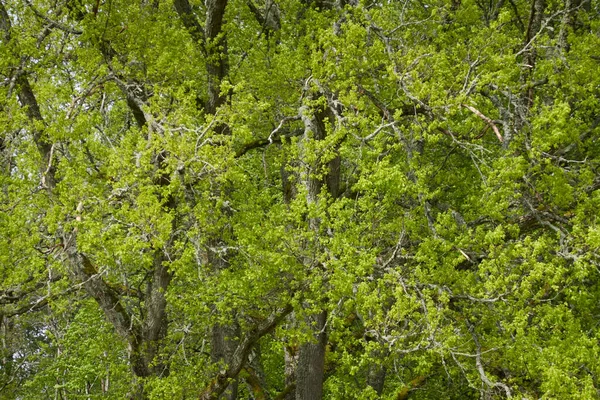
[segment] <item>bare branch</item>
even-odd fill
[[[273,138],[276,133],[278,133],[286,122],[295,121],[300,119],[300,117],[298,116],[293,116],[289,117],[286,117],[281,120],[279,124],[270,134],[268,138],[269,143],[273,143]]]
[[[481,380],[490,388],[495,388],[497,387],[502,389],[505,391],[507,398],[512,398],[512,394],[510,388],[505,384],[501,382],[493,382],[488,378],[486,374],[481,360],[481,356],[482,352],[480,343],[474,329],[473,325],[467,322],[475,344],[476,348],[475,360],[477,369],[480,375]]]
[[[474,107],[470,106],[471,105],[462,104],[462,106],[468,109],[480,118],[485,122],[492,128],[498,139],[502,144],[504,140],[498,128],[491,119],[486,116]]]

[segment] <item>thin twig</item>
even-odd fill
[[[281,120],[279,124],[270,134],[268,138],[269,143],[273,145],[273,138],[276,133],[278,133],[286,122],[299,120],[300,116],[295,115],[297,116],[291,116],[285,117]]]

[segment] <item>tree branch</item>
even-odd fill
[[[235,153],[234,158],[238,158],[244,155],[251,150],[265,146],[275,143],[281,143],[281,136],[275,136],[281,129],[286,122],[299,120],[301,118],[298,116],[293,116],[291,117],[286,117],[281,120],[279,124],[270,134],[268,138],[260,138],[246,144]],[[298,136],[292,134],[287,137]],[[301,135],[301,132],[297,133]]]
[[[37,9],[29,0],[25,0],[25,2],[34,13],[35,15],[49,23],[51,27],[56,27],[65,32],[77,35],[83,34],[83,31],[78,30],[67,26],[59,22],[53,20],[48,17]]]
[[[398,109],[393,108],[389,108],[371,92],[359,84],[357,87],[359,93],[364,95],[368,97],[371,101],[381,112],[381,116],[386,120],[392,122],[394,121],[394,115],[397,110],[401,110],[401,117],[412,116],[419,114],[427,114],[430,110],[421,106],[415,106],[409,105],[403,106]]]
[[[500,388],[504,390],[508,399],[512,398],[512,394],[510,388],[505,384],[501,382],[492,382],[487,376],[483,367],[481,359],[481,355],[482,353],[480,344],[477,336],[474,330],[474,326],[467,321],[467,324],[470,331],[473,339],[476,346],[476,352],[475,356],[476,364],[477,369],[480,375],[481,380],[490,388]]]
[[[291,305],[288,305],[283,308],[278,310],[270,315],[265,321],[247,334],[238,346],[232,357],[231,365],[229,365],[227,369],[222,371],[213,379],[209,385],[200,395],[200,400],[209,400],[216,399],[225,391],[229,384],[229,380],[238,376],[247,361],[248,356],[252,348],[258,340],[275,329],[278,325],[293,309]]]
[[[468,109],[485,122],[488,126],[492,128],[498,139],[502,144],[504,140],[499,130],[492,120],[483,114],[478,110],[474,107],[470,106],[471,105],[462,104],[462,106]]]
[[[17,303],[22,300],[27,296],[44,287],[49,283],[52,283],[62,279],[63,275],[59,274],[52,275],[52,273],[49,273],[50,276],[48,280],[41,281],[36,283],[32,288],[26,290],[10,289],[0,291],[0,305],[12,304]],[[26,280],[29,281],[33,280],[33,276]]]
[[[20,74],[16,79],[19,89],[17,96],[19,101],[32,125],[31,129],[33,134],[34,141],[44,163],[48,167],[43,177],[43,186],[49,189],[53,188],[55,184],[55,169],[52,165],[51,161],[52,153],[52,146],[43,136],[43,130],[36,127],[40,122],[43,127],[44,122],[37,99],[25,74]],[[0,27],[4,32],[4,37],[6,41],[10,41],[12,28],[10,18],[2,1],[0,3]]]

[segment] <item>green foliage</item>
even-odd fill
[[[0,398],[195,398],[233,364],[231,353],[219,361],[213,332],[231,327],[226,341],[239,345],[286,304],[294,311],[252,342],[237,373],[239,398],[274,398],[289,386],[299,346],[315,342],[310,316],[327,313],[324,399],[595,398],[599,396],[600,228],[599,87],[600,5],[594,1],[435,1],[427,3],[354,1],[228,1],[217,36],[198,40],[172,2],[76,1],[61,3],[4,1],[0,50],[0,320],[1,333]],[[203,31],[207,26],[214,2],[193,1],[188,5]],[[24,97],[28,84],[40,110],[38,117]],[[373,377],[385,371],[385,382],[378,389]],[[209,106],[213,96],[221,96],[214,113]],[[148,371],[136,370],[136,356]],[[161,328],[151,336],[153,322]]]

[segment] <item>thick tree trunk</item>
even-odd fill
[[[590,0],[564,0],[565,9],[561,23],[558,38],[558,43],[560,50],[566,53],[570,50],[570,45],[568,41],[568,29],[575,29],[575,25],[576,15],[577,9],[581,8],[585,8],[585,6],[590,4]]]
[[[380,397],[382,393],[385,383],[386,371],[385,367],[378,365],[372,365],[369,369],[367,380],[367,385],[371,386]]]
[[[162,341],[166,335],[168,326],[166,311],[167,302],[165,296],[166,291],[171,281],[172,275],[164,265],[162,265],[163,257],[157,255],[155,258],[154,275],[152,280],[148,282],[145,297],[146,301],[145,308],[146,314],[143,320],[142,332],[144,344],[144,357],[146,365],[151,365],[151,371],[153,375],[163,377],[169,375],[169,366],[162,361],[160,351],[162,347]]]
[[[221,369],[225,368],[229,368],[235,363],[234,356],[236,350],[239,344],[240,330],[239,326],[236,321],[237,316],[234,315],[231,322],[225,323],[216,323],[211,329],[211,361],[215,364],[219,364]],[[214,237],[209,243],[207,250],[207,261],[213,272],[217,276],[231,267],[229,261],[232,255],[228,247],[228,243],[219,237]],[[234,400],[237,398],[238,390],[238,376],[233,377],[229,377],[229,381],[223,393],[218,397],[219,399]],[[231,187],[226,186],[215,189],[218,198],[229,199],[232,190]],[[222,207],[221,212],[222,218],[228,220],[233,216],[231,208],[227,207]],[[222,225],[224,230],[228,230],[228,223]],[[221,226],[221,222],[218,219],[213,222]],[[218,206],[214,203],[214,207]]]
[[[221,83],[223,79],[227,74],[229,69],[227,49],[227,39],[226,35],[221,35],[222,31],[223,18],[228,0],[206,0],[207,14],[205,28],[207,62],[208,82],[208,100],[206,106],[206,111],[210,114],[215,114],[218,107],[225,103],[226,99],[225,95],[221,93]]]
[[[237,339],[240,333],[239,327],[235,323],[225,325],[216,325],[212,328],[211,337],[211,358],[214,363],[224,363],[229,367],[234,362],[233,357],[239,342]],[[237,399],[239,382],[236,376],[227,387],[224,392],[219,398],[229,400],[233,400]]]
[[[295,400],[296,396],[295,392],[296,378],[296,372],[298,361],[298,349],[294,347],[289,346],[285,346],[284,351],[285,371],[284,369],[285,377],[285,386],[284,391],[282,398],[284,400]]]
[[[313,341],[300,346],[298,357],[298,364],[296,370],[296,400],[316,400],[322,398],[324,377],[325,356],[327,340],[327,336],[325,326],[327,313],[324,311],[314,316],[309,317],[307,322],[312,326],[314,333]]]
[[[226,36],[222,34],[223,19],[228,0],[208,0],[205,2],[206,6],[206,12],[205,29],[202,28],[188,0],[174,0],[174,6],[176,11],[179,15],[184,25],[192,37],[200,47],[205,57],[208,80],[207,85],[208,93],[208,97],[205,103],[205,111],[209,114],[215,114],[218,107],[225,103],[226,99],[225,95],[221,94],[220,86],[222,81],[228,74],[229,68]],[[224,126],[223,130],[228,130]]]
[[[206,9],[206,17],[203,29],[188,0],[174,0],[174,7],[187,30],[204,54],[208,79],[207,86],[208,95],[204,105],[204,111],[208,114],[216,114],[218,108],[226,102],[226,96],[221,93],[221,82],[227,76],[229,69],[227,45],[227,37],[223,33],[223,20],[228,0],[209,0],[205,1]],[[212,327],[211,334],[211,358],[213,363],[222,363],[228,368],[235,364],[234,355],[239,343],[240,330],[236,322],[227,325],[218,324]],[[226,243],[216,236],[211,242],[208,251],[208,262],[216,274],[229,267],[228,259],[229,255],[220,253],[213,250],[226,248]],[[220,388],[225,387],[224,391],[218,390],[220,398],[232,400],[237,398],[238,386],[238,380],[237,375],[215,383]],[[219,125],[214,128],[221,133],[227,133],[230,129],[225,125]],[[232,210],[225,210],[223,214],[230,216]],[[212,396],[211,391],[204,393],[208,397]],[[228,190],[223,190],[226,197]]]

